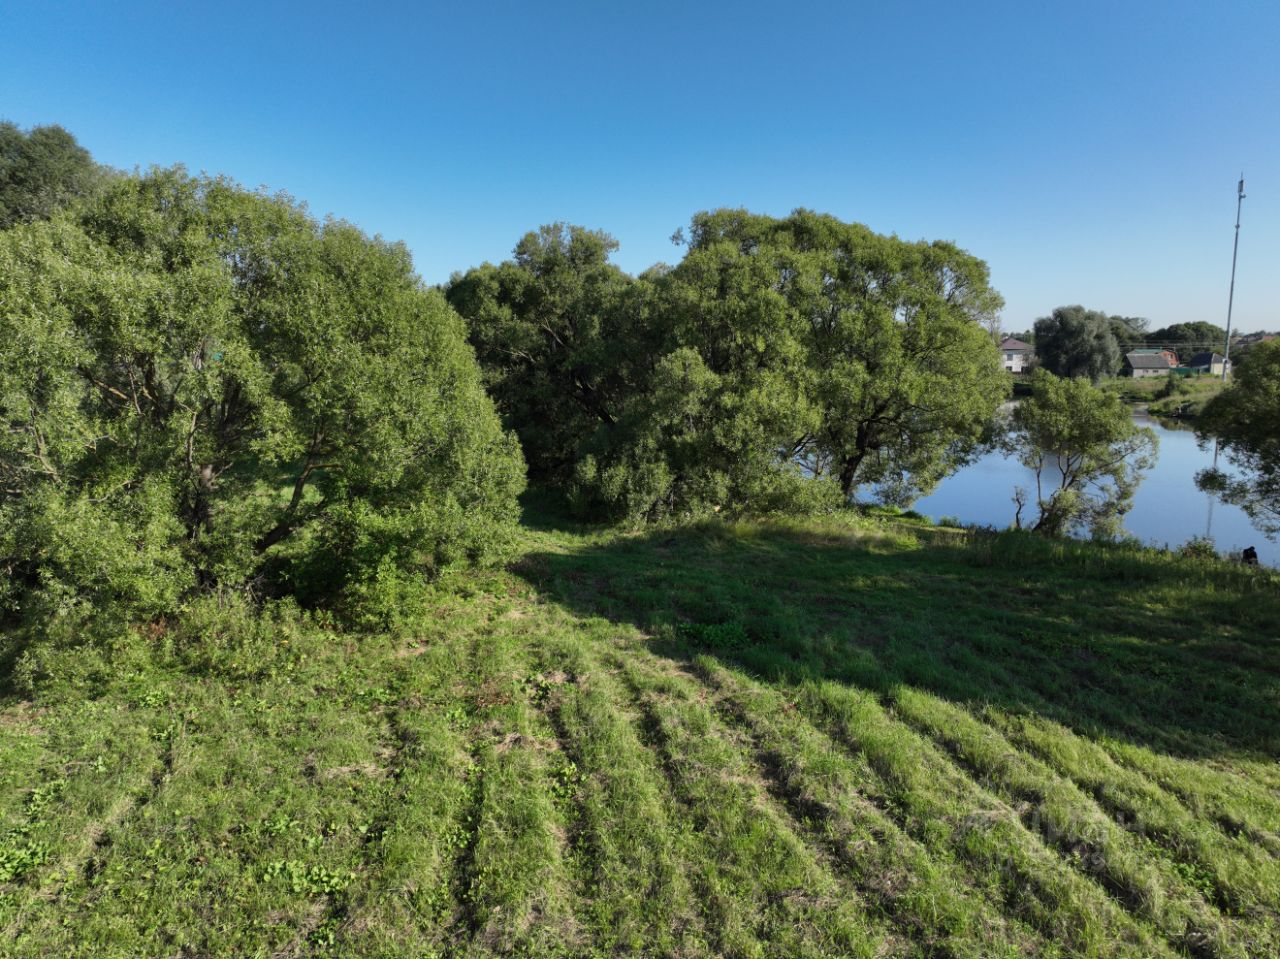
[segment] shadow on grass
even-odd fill
[[[0,633],[0,709],[7,707],[20,698],[14,680],[14,669],[20,657],[24,647],[6,632]]]
[[[884,693],[906,684],[975,708],[991,705],[1010,712],[1040,714],[1090,737],[1106,735],[1184,757],[1274,759],[1280,756],[1280,578],[1273,574],[1213,563],[1198,563],[1148,551],[1045,540],[1022,533],[996,534],[831,520],[799,523],[710,524],[616,539],[567,552],[532,553],[514,568],[544,595],[580,614],[636,625],[647,633],[654,651],[683,660],[705,653],[773,682],[833,680]],[[543,526],[556,529],[554,514],[541,513]]]
[[[574,517],[566,495],[558,488],[532,484],[520,496],[521,517],[520,522],[522,527],[535,532],[581,534],[601,529],[599,524],[586,523]]]

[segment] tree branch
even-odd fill
[[[298,512],[308,481],[316,471],[339,469],[341,464],[316,462],[316,458],[321,453],[324,439],[323,433],[317,432],[313,436],[303,467],[295,481],[289,503],[286,507],[283,515],[276,525],[259,539],[255,545],[255,551],[260,554],[289,536],[296,528],[300,520]]]

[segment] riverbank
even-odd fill
[[[1221,554],[1239,554],[1246,546],[1255,548],[1263,563],[1280,567],[1280,546],[1260,533],[1241,509],[1218,502],[1195,486],[1196,473],[1213,465],[1213,446],[1202,447],[1186,422],[1172,422],[1135,412],[1136,422],[1155,431],[1160,442],[1155,466],[1143,475],[1135,494],[1133,506],[1123,519],[1126,533],[1149,545],[1175,549],[1193,539],[1209,537]],[[992,451],[943,480],[935,490],[912,505],[916,511],[935,518],[952,517],[960,524],[1005,528],[1013,524],[1016,507],[1012,499],[1015,487],[1034,488],[1034,475],[1015,460]],[[1231,469],[1230,463],[1220,459],[1219,465]]]
[[[1168,376],[1145,378],[1116,378],[1100,384],[1103,389],[1118,394],[1125,402],[1141,408],[1151,416],[1182,421],[1193,421],[1202,411],[1205,405],[1224,388],[1225,384],[1220,377],[1206,376]]]
[[[156,624],[91,668],[83,655],[29,701],[10,688],[0,702],[0,953],[13,957],[169,955],[589,956],[1266,955],[1280,950],[1280,738],[1273,678],[1280,670],[1280,581],[1273,573],[1119,547],[931,527],[854,515],[636,531],[575,526],[549,511],[528,514],[521,558],[505,571],[455,573],[420,595],[406,595],[387,629],[360,633],[282,609],[270,620]]]

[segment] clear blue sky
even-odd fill
[[[679,258],[667,238],[697,210],[732,205],[778,215],[803,205],[909,238],[947,238],[987,260],[1006,301],[1005,328],[1020,331],[1055,306],[1072,303],[1167,322],[1225,319],[1237,174],[1247,178],[1235,318],[1239,329],[1280,328],[1280,2],[871,3],[238,3],[0,2],[0,115],[24,126],[59,122],[104,162],[123,168],[176,163],[281,190],[409,247],[425,280],[507,255],[520,235],[542,223],[563,220],[607,230],[622,243],[617,260],[628,271]]]

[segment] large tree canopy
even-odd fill
[[[508,421],[520,435],[531,469],[540,476],[564,478],[572,468],[581,438],[599,426],[612,424],[621,410],[631,383],[628,373],[634,352],[628,348],[625,320],[636,282],[607,260],[618,244],[606,234],[556,223],[525,235],[515,247],[514,259],[496,266],[488,264],[452,278],[446,293],[452,305],[470,319],[471,339],[485,372],[486,384]]]
[[[10,121],[0,121],[0,230],[16,223],[49,217],[56,209],[74,199],[88,195],[103,182],[104,172],[71,134],[58,125],[36,127],[25,133]]]
[[[330,587],[393,566],[433,565],[490,551],[513,520],[524,471],[513,438],[502,432],[458,316],[415,277],[405,248],[371,240],[341,221],[319,224],[295,204],[175,170],[120,180],[88,207],[0,233],[0,383],[0,562],[10,599],[51,614],[124,600],[129,609],[160,613],[193,587],[245,585],[272,568],[278,584],[320,578]]]
[[[1272,538],[1280,534],[1280,340],[1256,344],[1249,350],[1235,372],[1232,384],[1207,404],[1195,426],[1203,439],[1213,438],[1220,442],[1228,460],[1241,471],[1237,476],[1220,470],[1203,471],[1196,479],[1201,487],[1244,509],[1258,528]]]
[[[809,482],[796,458],[798,440],[818,425],[802,333],[780,287],[780,266],[770,250],[760,251],[759,237],[719,236],[714,231],[719,217],[750,222],[758,219],[732,210],[695,217],[692,239],[683,261],[673,269],[653,271],[644,279],[626,328],[638,388],[615,429],[597,431],[584,446],[576,477],[578,499],[601,510],[639,515],[721,508],[754,512],[811,508],[819,502],[835,502],[829,481]]]
[[[809,507],[873,483],[900,497],[926,490],[978,440],[1008,388],[985,324],[1001,305],[982,262],[947,243],[910,243],[804,210],[782,219],[723,209],[694,217],[681,263],[631,279],[606,262],[613,243],[602,234],[558,225],[525,237],[508,263],[480,268],[451,281],[449,299],[471,322],[471,336],[506,415],[519,432],[531,461],[553,479],[571,471],[579,502],[598,511],[639,515],[713,508],[764,510]]]
[[[697,303],[712,303],[729,320],[724,331],[712,329],[701,349],[711,357],[731,342],[735,361],[751,371],[763,367],[752,346],[776,360],[779,382],[766,387],[772,395],[786,398],[785,407],[811,411],[783,425],[788,451],[803,458],[815,474],[834,476],[846,498],[866,484],[884,484],[905,499],[929,490],[982,434],[1009,388],[984,322],[1002,305],[982,261],[945,242],[908,242],[876,234],[864,226],[801,210],[782,220],[735,211],[719,211],[694,218],[690,253],[672,276],[699,293]],[[744,329],[741,320],[753,298],[762,298],[774,311],[768,322]],[[753,271],[752,283],[730,281],[747,266]],[[696,329],[706,330],[706,308],[695,313]]]
[[[1038,358],[1045,369],[1059,376],[1070,377],[1085,377],[1095,382],[1104,377],[1114,375],[1120,368],[1122,357],[1112,326],[1111,318],[1102,312],[1076,305],[1055,308],[1050,316],[1037,319],[1035,323],[1035,343]]]

